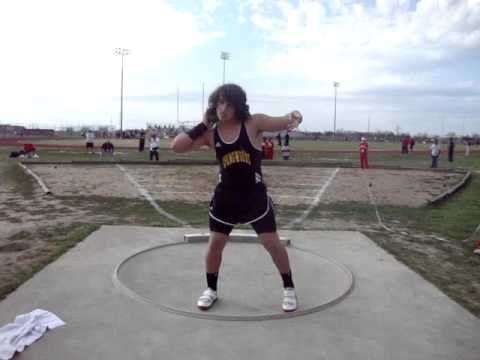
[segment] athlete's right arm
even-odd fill
[[[211,143],[212,131],[205,119],[193,129],[187,132],[183,132],[177,135],[173,141],[171,145],[172,150],[176,153],[183,153],[198,149],[203,146],[211,147]],[[197,128],[197,131],[191,131]]]

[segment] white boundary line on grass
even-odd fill
[[[287,229],[292,227],[292,226],[301,224],[318,204],[319,204],[320,200],[324,193],[335,177],[340,170],[340,168],[336,168],[330,175],[330,176],[317,193],[313,201],[308,208],[308,209],[303,212],[300,216],[288,223],[286,227]]]
[[[38,182],[45,194],[51,194],[51,192],[50,190],[45,184],[41,178],[21,162],[18,162],[19,166],[22,167],[25,172],[30,175]]]
[[[370,202],[374,207],[378,223],[381,227],[390,232],[394,232],[394,230],[393,230],[384,224],[380,215],[375,199],[368,183],[367,177],[365,173],[363,171],[363,175],[367,189],[367,191]]]
[[[116,166],[124,173],[128,180],[132,183],[142,196],[144,196],[147,201],[156,209],[158,213],[186,227],[192,227],[188,223],[182,220],[167,212],[158,205],[145,188],[144,188],[134,179],[132,175],[128,173],[126,169],[122,165],[117,164]]]

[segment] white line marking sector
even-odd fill
[[[144,188],[134,179],[132,175],[128,173],[126,169],[122,166],[117,164],[116,166],[124,173],[128,180],[132,183],[142,196],[144,196],[151,205],[156,209],[158,213],[186,227],[191,227],[189,224],[182,220],[167,212],[158,205],[145,188]]]
[[[23,168],[25,172],[33,177],[39,184],[45,193],[46,194],[51,194],[51,192],[40,177],[27,167],[23,164],[20,162],[17,163]]]
[[[286,227],[289,228],[293,226],[294,225],[298,225],[302,223],[308,216],[312,211],[320,202],[321,198],[325,192],[328,187],[331,183],[337,174],[340,170],[340,168],[336,168],[330,175],[330,176],[320,189],[316,195],[313,201],[308,208],[308,209],[303,212],[300,216],[289,223]]]
[[[393,230],[384,224],[380,215],[375,199],[368,183],[367,177],[364,172],[363,175],[367,189],[368,195],[370,202],[374,207],[377,219],[379,225],[389,232],[393,232]]]

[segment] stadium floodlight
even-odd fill
[[[225,84],[225,70],[226,60],[229,60],[230,58],[230,56],[228,52],[224,52],[222,51],[220,55],[220,57],[223,61],[223,84]]]
[[[338,82],[333,82],[334,90],[334,115],[333,132],[333,138],[335,138],[336,130],[336,105],[337,93],[337,89],[340,85],[340,83]]]
[[[122,139],[123,137],[123,88],[124,80],[123,82],[124,64],[124,57],[130,54],[132,50],[128,49],[120,48],[115,48],[115,54],[121,56],[121,87],[120,108],[120,132]]]

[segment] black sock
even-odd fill
[[[218,273],[206,273],[207,282],[207,286],[216,292],[217,288]]]
[[[294,288],[293,280],[292,279],[292,274],[290,270],[288,273],[281,273],[282,281],[283,279],[283,284],[284,288]]]

